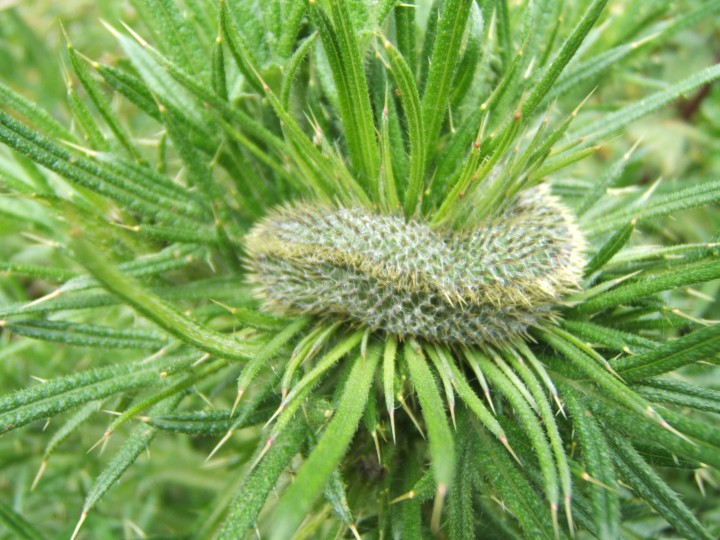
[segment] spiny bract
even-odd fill
[[[551,307],[565,294],[577,289],[584,264],[584,241],[572,216],[544,185],[521,192],[507,209],[473,229],[462,231],[435,230],[424,222],[377,214],[361,208],[333,208],[303,204],[280,208],[256,225],[245,238],[253,281],[266,310],[278,313],[303,313],[340,318],[403,337],[412,336],[432,341],[493,344],[526,334],[527,328],[552,317]]]

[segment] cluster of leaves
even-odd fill
[[[572,1],[438,0],[426,3],[348,0],[217,2],[130,0],[127,22],[105,23],[124,53],[118,60],[91,60],[68,43],[62,69],[53,72],[35,34],[15,8],[0,12],[2,32],[24,36],[23,51],[49,85],[41,91],[53,114],[23,95],[27,90],[5,75],[0,83],[0,214],[4,232],[0,317],[5,395],[0,397],[1,521],[11,537],[36,539],[60,534],[98,538],[152,534],[167,537],[240,538],[256,529],[271,538],[422,537],[432,533],[453,538],[655,537],[673,531],[687,538],[712,538],[720,534],[716,482],[720,461],[720,393],[716,383],[720,328],[711,319],[720,268],[718,227],[669,224],[665,217],[720,201],[717,163],[706,161],[680,180],[648,183],[643,159],[621,138],[621,157],[604,164],[597,145],[684,96],[712,94],[707,107],[719,106],[708,84],[720,77],[720,64],[684,73],[671,83],[659,83],[649,59],[678,45],[685,32],[717,20],[720,1]],[[501,211],[516,193],[547,180],[573,210],[589,245],[583,290],[565,301],[558,321],[531,329],[533,341],[515,340],[486,347],[461,347],[389,336],[325,319],[274,316],[260,311],[243,269],[243,235],[273,206],[299,199],[366,208],[453,229],[470,228]],[[718,124],[689,100],[681,115],[699,124],[701,148],[717,151]],[[642,86],[642,98],[623,102],[628,94],[613,81]],[[53,79],[63,84],[67,99],[60,111],[51,92]],[[18,55],[10,40],[0,43],[10,60]],[[84,454],[89,447],[109,447],[108,454]],[[716,214],[696,214],[718,225]]]

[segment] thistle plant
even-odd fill
[[[0,521],[6,538],[475,538],[714,538],[720,534],[718,475],[720,464],[717,293],[720,270],[716,204],[720,198],[716,80],[720,70],[707,46],[717,34],[720,1],[615,0],[366,2],[351,0],[184,2],[132,0],[126,5],[95,3],[107,21],[65,18],[62,55],[49,53],[31,22],[43,5],[0,9],[4,68],[0,83],[0,213],[4,236],[1,267]],[[693,150],[661,180],[662,156],[652,150],[658,122],[669,118],[684,126],[677,140]]]

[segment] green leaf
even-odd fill
[[[334,336],[339,324],[327,325],[321,322],[316,324],[313,330],[307,333],[303,338],[299,340],[293,351],[289,360],[285,366],[281,382],[283,394],[291,387],[296,371],[302,364],[308,361]]]
[[[454,477],[455,455],[454,442],[445,411],[434,377],[428,366],[421,348],[415,341],[409,341],[404,347],[404,356],[410,372],[411,379],[419,400],[428,433],[433,473],[437,487],[437,504],[442,504],[442,500],[452,486],[452,481]],[[439,519],[439,515],[435,515],[434,519]]]
[[[74,85],[70,79],[68,79],[67,86],[67,96],[68,104],[74,119],[83,134],[85,139],[92,149],[103,151],[108,151],[110,148],[107,140],[101,129],[80,97],[75,89]]]
[[[73,535],[74,539],[88,514],[95,506],[103,495],[111,488],[135,461],[143,451],[147,450],[156,434],[155,428],[147,425],[141,425],[135,429],[120,449],[106,466],[94,482],[87,495],[84,503],[80,520]],[[181,399],[183,395],[175,395],[157,405],[152,412],[161,414],[172,410]]]
[[[489,137],[488,146],[484,148],[479,138],[473,146],[473,166],[464,168],[463,173],[450,192],[443,201],[435,217],[435,221],[439,223],[449,215],[456,226],[461,225],[468,228],[475,226],[498,209],[509,197],[512,187],[511,183],[503,181],[501,176],[490,175],[490,173],[514,142],[520,127],[521,120],[516,114],[505,126],[497,137]],[[472,201],[469,208],[460,202],[463,197],[465,202]],[[464,214],[469,214],[468,219],[463,222]],[[485,128],[483,124],[481,131]]]
[[[509,17],[509,8],[507,0],[499,0],[494,3],[496,22],[496,30],[499,46],[499,53],[506,73],[511,62],[511,58],[513,50],[512,35],[512,30]]]
[[[228,335],[219,333],[206,328],[175,310],[155,295],[145,290],[110,264],[94,245],[87,240],[78,237],[73,243],[73,249],[78,259],[107,290],[121,298],[145,316],[181,340],[209,353],[235,360],[245,360],[251,349],[248,345]]]
[[[585,267],[585,275],[589,275],[600,269],[616,254],[623,248],[630,238],[635,228],[635,220],[633,219],[624,226],[618,229],[595,253]]]
[[[415,16],[416,10],[413,0],[409,0],[394,7],[394,16],[397,46],[404,58],[410,70],[411,74],[417,73],[417,42]]]
[[[496,418],[475,393],[464,375],[457,366],[454,361],[448,363],[453,375],[453,384],[459,396],[482,423],[484,427],[497,437],[500,442],[511,452],[507,436]]]
[[[623,478],[631,487],[640,496],[646,501],[685,538],[710,540],[712,536],[699,522],[678,496],[652,469],[626,440],[611,434],[611,441],[615,451],[613,456],[615,463]]]
[[[606,292],[602,293],[579,304],[572,309],[576,313],[589,313],[631,302],[636,300],[662,291],[674,289],[687,285],[704,282],[720,278],[720,260],[702,260],[698,262],[684,265],[676,265],[664,270],[643,273]]]
[[[563,396],[573,420],[573,425],[577,433],[588,478],[591,495],[592,517],[598,532],[598,538],[605,540],[612,540],[620,537],[620,500],[611,458],[612,454],[600,424],[582,404],[581,400],[571,391],[564,392]]]
[[[535,84],[522,106],[522,115],[525,119],[530,116],[552,88],[555,82],[574,56],[605,8],[608,0],[594,0],[561,48],[551,63],[545,70],[540,80]]]
[[[117,416],[109,425],[105,430],[104,438],[117,431],[120,426],[129,421],[134,419],[149,408],[154,406],[174,396],[182,396],[187,389],[201,382],[206,378],[228,366],[227,361],[223,359],[216,361],[211,361],[207,364],[202,361],[199,361],[191,366],[171,384],[160,390],[151,394],[133,404]]]
[[[167,341],[155,333],[139,330],[118,330],[104,326],[77,324],[61,321],[25,320],[27,321],[9,322],[4,326],[14,333],[35,339],[81,346],[111,349],[135,349],[154,350],[159,349],[166,345]]]
[[[225,540],[232,540],[243,537],[255,524],[259,513],[277,483],[278,479],[293,457],[300,451],[304,444],[307,427],[303,422],[296,422],[281,434],[273,444],[256,467],[247,475],[236,495],[218,538]]]
[[[152,217],[164,217],[166,222],[173,223],[197,230],[198,222],[182,215],[188,212],[186,206],[159,194],[151,192],[145,185],[139,185],[131,179],[120,175],[110,167],[99,167],[95,160],[85,158],[74,152],[69,151],[51,140],[31,130],[0,110],[0,141],[10,146],[21,154],[46,167],[73,183],[115,200],[129,210],[136,211]]]
[[[23,116],[40,130],[53,137],[72,142],[76,140],[74,136],[68,131],[44,110],[29,100],[20,95],[4,84],[0,82],[0,102],[3,106],[11,108]]]
[[[357,136],[353,135],[352,139],[358,138],[358,147],[357,152],[361,156],[360,179],[366,178],[366,183],[372,186],[377,183],[378,165],[378,149],[368,86],[365,74],[364,56],[359,46],[355,32],[355,22],[351,19],[347,4],[342,0],[330,0],[331,10],[341,56],[341,65],[345,75],[345,88],[336,81],[339,94],[346,93],[347,104],[351,104],[356,123],[352,124],[346,123],[346,135],[349,128],[358,130]],[[354,150],[350,146],[349,151],[352,159]]]
[[[212,123],[209,114],[203,110],[196,100],[192,96],[192,89],[205,88],[202,82],[197,80],[197,78],[158,53],[153,54],[153,50],[143,40],[139,43],[109,27],[142,78],[143,82],[152,93],[163,103],[172,105],[177,111],[182,111],[189,120],[200,126],[207,126]],[[194,80],[194,84],[190,86],[180,84],[172,77],[177,77],[181,73]],[[225,102],[209,89],[205,91],[213,98],[212,104],[219,101]],[[168,69],[162,69],[159,65],[160,60],[166,66],[173,66],[174,70],[170,74]],[[211,140],[216,138],[211,136]]]
[[[161,112],[168,134],[186,167],[190,184],[199,190],[209,207],[213,208],[215,227],[219,245],[226,259],[235,270],[240,270],[238,255],[229,238],[229,233],[239,237],[240,232],[234,221],[226,199],[227,195],[214,179],[209,165],[205,158],[192,144],[186,136],[181,126],[166,109],[162,108]]]
[[[439,200],[444,196],[447,185],[452,185],[451,181],[457,177],[458,173],[467,162],[468,149],[473,149],[483,122],[487,122],[488,112],[478,108],[466,117],[460,125],[456,127],[452,137],[440,151],[436,159],[436,166],[433,179],[430,186],[431,196],[424,199],[427,207],[429,202]]]
[[[390,418],[393,441],[396,441],[394,416],[395,404],[395,372],[397,344],[397,340],[393,336],[388,336],[385,346],[383,357],[383,387],[386,406],[387,411]]]
[[[13,263],[0,261],[0,269],[6,276],[15,275],[21,275],[34,277],[38,279],[44,279],[54,281],[63,281],[74,277],[78,274],[75,271],[64,268]]]
[[[635,390],[645,398],[655,402],[672,404],[682,407],[692,408],[720,414],[720,391],[706,388],[679,380],[667,378],[655,378],[643,382],[643,384],[634,386]]]
[[[227,100],[228,98],[227,77],[225,63],[224,49],[222,39],[222,35],[218,35],[213,46],[211,70],[211,80],[213,89],[220,98]]]
[[[567,167],[577,162],[584,160],[597,152],[600,147],[590,147],[588,148],[583,148],[573,151],[564,152],[546,160],[530,175],[530,182],[535,183],[546,177],[550,176]]]
[[[425,354],[430,358],[435,367],[436,371],[440,378],[445,395],[445,398],[451,419],[454,427],[456,427],[455,410],[454,375],[450,367],[451,359],[447,356],[439,349],[427,347],[423,349]]]
[[[243,60],[258,78],[263,90],[275,112],[282,123],[285,134],[289,141],[289,146],[280,149],[283,154],[290,154],[302,173],[303,179],[321,200],[329,200],[334,191],[341,189],[337,194],[346,199],[348,204],[354,204],[357,198],[365,204],[369,201],[367,194],[352,176],[345,166],[344,162],[331,150],[324,154],[310,141],[294,119],[286,110],[270,88],[259,76],[258,72],[249,59],[243,56]],[[277,147],[282,143],[272,138],[265,141],[273,147]],[[329,183],[332,178],[338,179],[338,187]],[[246,139],[240,136],[237,141],[247,145]],[[267,158],[261,153],[256,157],[262,157],[264,162]],[[282,168],[275,169],[282,174],[286,174]],[[327,144],[323,136],[321,144]],[[316,127],[316,135],[320,131]],[[273,164],[271,159],[267,164]],[[182,75],[183,81],[187,77]]]
[[[527,77],[533,65],[528,66],[528,51],[534,51],[533,44],[536,33],[538,10],[536,1],[528,2],[524,9],[522,29],[518,36],[517,40],[520,44],[516,51],[513,44],[504,42],[512,39],[512,30],[509,26],[507,1],[503,0],[497,4],[497,8],[494,16],[497,30],[499,45],[503,59],[503,72],[501,78],[494,87],[491,94],[483,102],[479,108],[492,111],[498,118],[504,118],[518,112],[518,101]]]
[[[519,467],[488,432],[481,426],[474,422],[474,430],[478,437],[479,447],[476,451],[475,458],[477,466],[484,479],[476,489],[483,490],[490,489],[496,491],[503,506],[507,506],[523,528],[526,538],[540,538],[548,540],[556,539],[557,535],[553,532],[553,523],[548,507],[543,502],[534,486],[528,480]],[[497,507],[493,505],[493,512],[497,512]]]
[[[94,401],[86,404],[75,412],[53,435],[46,447],[43,456],[43,462],[46,463],[50,456],[57,448],[60,444],[76,431],[94,414],[98,412],[101,402],[99,401]]]
[[[288,110],[290,103],[290,95],[293,81],[302,63],[318,37],[318,33],[314,32],[303,41],[293,54],[288,64],[282,83],[280,95],[280,102],[283,109]]]
[[[598,200],[606,194],[608,188],[616,184],[623,173],[630,159],[632,152],[635,147],[627,152],[601,175],[599,179],[593,181],[592,185],[574,208],[575,214],[580,217],[597,203]]]
[[[182,13],[173,0],[132,0],[132,4],[142,15],[143,22],[150,28],[162,47],[178,65],[184,66],[186,70],[202,78],[207,76],[209,69],[206,50],[189,20],[186,13]]]
[[[381,155],[380,174],[378,190],[385,211],[392,212],[400,208],[400,202],[398,198],[397,181],[397,175],[394,169],[393,160],[394,162],[393,145],[390,131],[391,127],[390,108],[390,103],[386,89],[385,104],[381,114],[380,139]]]
[[[656,93],[609,114],[605,114],[598,120],[570,134],[570,139],[591,138],[595,140],[602,140],[636,120],[653,112],[663,106],[701,86],[720,78],[720,64],[716,64],[701,71]]]
[[[339,470],[335,470],[331,475],[328,483],[325,488],[324,493],[325,497],[332,507],[335,514],[342,522],[346,526],[352,525],[354,521],[347,499],[347,488]]]
[[[0,501],[0,522],[3,523],[7,531],[13,534],[13,538],[20,540],[43,540],[45,537],[30,523],[21,515],[3,501]]]
[[[271,393],[276,381],[273,379],[250,398],[243,401],[234,412],[230,409],[216,409],[181,412],[148,417],[147,423],[159,429],[198,436],[215,436],[224,435],[229,431],[233,431],[264,422],[275,407],[268,402],[274,401]]]
[[[427,160],[431,159],[436,155],[438,138],[442,124],[447,115],[447,110],[450,98],[450,91],[457,65],[460,60],[460,51],[465,29],[470,12],[472,0],[447,0],[442,7],[435,34],[432,55],[430,61],[427,79],[422,96],[422,113],[424,132],[424,139],[426,147],[425,156]]]
[[[130,364],[116,365],[52,379],[42,384],[27,387],[0,398],[0,434],[12,430],[37,420],[50,417],[83,404],[115,394],[163,384],[166,377],[175,372],[186,368],[197,359],[197,352],[193,355],[165,358],[143,364]]]
[[[644,352],[649,349],[653,349],[657,347],[658,343],[654,341],[632,333],[603,326],[593,323],[585,321],[566,320],[562,322],[562,327],[568,330],[573,334],[583,339],[617,351],[627,351],[627,350]]]
[[[276,437],[288,424],[294,417],[296,412],[304,400],[309,394],[312,389],[334,364],[344,356],[350,353],[361,341],[366,332],[361,329],[353,333],[345,336],[337,342],[331,350],[318,359],[313,368],[298,382],[292,388],[282,402],[276,414],[280,413],[272,431],[271,437]]]
[[[598,81],[609,71],[615,69],[624,62],[632,55],[640,55],[650,47],[655,46],[667,40],[678,32],[695,24],[703,18],[709,16],[720,8],[720,2],[716,0],[708,0],[697,5],[688,10],[683,10],[680,14],[673,17],[668,21],[664,21],[660,24],[657,32],[652,31],[657,27],[651,27],[650,32],[638,37],[633,36],[633,40],[596,54],[584,61],[570,67],[561,76],[550,93],[550,97],[561,96],[586,81]]]
[[[407,538],[413,540],[421,540],[423,530],[422,523],[421,506],[419,501],[412,498],[406,500],[400,501],[390,506],[389,512],[390,516],[390,528],[395,538]],[[420,471],[419,460],[417,454],[412,452],[399,465],[399,474],[402,484],[403,492],[406,492],[415,486]],[[427,474],[428,478],[432,478],[432,474]]]
[[[117,139],[125,149],[134,159],[139,160],[140,156],[137,150],[131,142],[131,136],[117,118],[117,114],[112,110],[110,104],[101,91],[96,82],[92,77],[84,62],[80,58],[70,42],[68,41],[67,49],[70,60],[76,75],[96,108],[111,130]]]
[[[720,181],[705,181],[696,186],[678,190],[663,196],[658,196],[641,208],[622,208],[615,212],[595,218],[592,224],[583,227],[588,236],[594,236],[610,232],[617,229],[632,219],[636,219],[640,224],[655,218],[693,208],[714,204],[720,201]]]
[[[329,61],[336,87],[348,150],[355,171],[362,185],[368,187],[371,193],[377,198],[377,179],[379,168],[376,138],[368,86],[365,76],[363,57],[360,51],[346,4],[339,0],[331,0],[332,23],[322,8],[314,2],[310,4],[310,13],[320,35]]]
[[[405,216],[411,216],[414,212],[420,198],[424,180],[426,155],[426,144],[424,136],[423,118],[419,93],[409,66],[405,61],[401,53],[386,39],[383,43],[389,62],[389,68],[398,88],[408,127],[408,136],[410,144],[410,172],[407,187],[405,191],[404,202]]]
[[[331,421],[308,458],[303,464],[297,474],[295,481],[282,496],[275,514],[276,518],[269,537],[273,539],[282,540],[289,538],[298,527],[322,492],[330,477],[345,454],[356,431],[358,423],[363,414],[379,357],[379,349],[371,346],[366,358],[359,356],[355,359],[337,408]]]
[[[571,511],[572,483],[568,458],[553,411],[545,391],[535,375],[525,363],[525,359],[517,352],[513,350],[506,350],[505,355],[515,372],[517,372],[525,385],[527,386],[538,409],[538,415],[542,421],[554,455],[565,505],[566,517],[569,529],[573,531],[573,524]]]
[[[227,10],[229,15],[226,19],[227,29],[233,33],[235,41],[243,46],[251,56],[254,64],[264,71],[269,71],[276,65],[284,65],[284,61],[291,53],[301,27],[305,23],[304,15],[307,3],[298,1],[274,0],[259,2],[227,2],[223,0],[220,11]]]
[[[126,275],[137,278],[148,277],[183,268],[203,258],[207,253],[205,249],[194,246],[178,245],[168,247],[156,253],[140,255],[136,259],[119,264],[117,268]],[[81,275],[68,280],[59,288],[64,292],[84,290],[98,286],[98,282],[90,275]]]
[[[278,99],[267,85],[264,89],[269,101],[278,117],[282,122],[286,135],[290,142],[292,150],[290,152],[302,172],[305,181],[319,199],[328,201],[333,191],[338,190],[340,195],[352,204],[354,197],[363,201],[368,200],[366,192],[357,183],[340,159],[333,153],[325,155],[310,141],[294,119],[281,105]],[[340,181],[336,187],[328,184],[329,178],[336,178]]]
[[[283,347],[309,324],[310,319],[305,317],[297,317],[284,328],[275,332],[268,341],[258,348],[251,359],[247,362],[238,378],[238,390],[240,394],[244,393],[247,389],[252,381],[260,370],[267,365],[269,360],[279,353]]]
[[[646,420],[652,420],[646,423],[650,426],[659,425],[667,428],[667,423],[655,410],[649,402],[639,396],[620,380],[615,372],[609,371],[610,367],[606,364],[604,369],[598,364],[596,359],[589,355],[583,348],[578,346],[583,344],[556,330],[552,332],[546,329],[539,332],[540,336],[553,348],[564,355],[584,376],[589,377],[598,388],[602,389],[604,401],[609,399],[619,404]],[[593,354],[602,359],[598,353]]]
[[[471,540],[475,538],[475,533],[473,504],[472,471],[474,464],[474,455],[471,435],[472,427],[466,415],[458,413],[459,430],[456,435],[457,453],[457,461],[455,465],[455,476],[448,497],[448,513],[449,537],[453,540]]]
[[[614,367],[626,381],[636,381],[665,373],[696,362],[712,358],[720,352],[720,324],[698,329],[678,339],[667,342],[663,345],[644,353],[632,356],[627,356],[615,362]]]
[[[240,71],[248,82],[258,91],[262,90],[262,84],[259,80],[257,73],[253,71],[252,64],[258,61],[251,53],[246,44],[227,3],[223,0],[220,5],[220,26],[222,34],[225,38],[231,53]],[[255,14],[248,14],[245,16],[252,20],[255,18]],[[244,6],[241,4],[236,6],[241,9]]]
[[[696,468],[703,464],[717,468],[720,464],[720,446],[715,442],[706,440],[702,437],[691,437],[673,428],[662,427],[654,423],[647,422],[643,416],[635,413],[628,413],[624,409],[604,410],[608,407],[607,401],[602,395],[595,391],[588,391],[586,399],[593,399],[589,396],[594,396],[595,403],[589,405],[595,415],[603,418],[603,423],[611,427],[626,440],[631,441],[639,448],[643,448],[647,457],[657,457],[667,466],[673,467],[678,465],[678,461],[681,457],[689,461],[690,467]],[[706,432],[710,432],[710,439],[719,437],[717,431],[714,426],[700,425]],[[678,416],[669,410],[662,410],[676,424]]]
[[[527,391],[520,381],[514,382],[511,377],[517,377],[514,373],[501,370],[496,365],[477,353],[470,353],[478,362],[483,373],[509,401],[516,413],[525,431],[529,437],[539,463],[545,484],[544,489],[553,517],[553,524],[557,529],[557,514],[559,494],[559,483],[558,472],[553,455],[553,451],[537,416],[531,405],[535,405],[533,398],[527,396]]]
[[[451,89],[451,96],[450,101],[452,109],[458,107],[463,101],[471,89],[474,82],[476,82],[476,74],[478,69],[481,65],[483,55],[484,23],[481,10],[478,3],[476,2],[472,4],[467,31],[467,43],[462,58],[458,64]]]
[[[159,121],[160,117],[159,109],[152,93],[144,81],[136,76],[116,67],[96,62],[93,67],[109,86],[118,92],[134,104],[147,115]]]

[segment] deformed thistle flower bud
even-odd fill
[[[470,230],[452,231],[433,229],[426,223],[389,215],[380,215],[363,208],[341,208],[304,204],[281,207],[259,222],[246,237],[251,279],[266,310],[281,314],[310,314],[333,317],[403,337],[414,337],[432,341],[472,344],[497,344],[526,334],[529,327],[553,318],[552,307],[566,294],[578,289],[584,265],[584,241],[572,215],[544,185],[521,192],[507,209]]]

